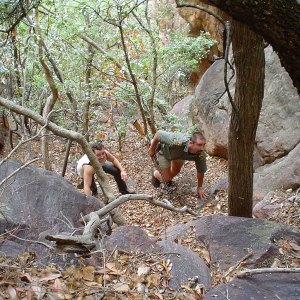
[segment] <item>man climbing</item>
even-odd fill
[[[103,169],[105,173],[111,174],[114,178],[117,184],[120,194],[129,194],[133,193],[128,188],[126,182],[128,178],[126,172],[124,168],[116,157],[106,150],[101,142],[96,142],[91,145],[92,149]],[[88,157],[85,155],[77,162],[77,172],[79,176],[83,179],[83,190],[86,195],[90,195],[97,196],[97,187],[95,181],[94,175],[95,173],[94,169],[91,165]]]
[[[206,162],[206,154],[204,151],[206,143],[205,137],[199,132],[195,132],[190,136],[186,134],[169,132],[159,130],[155,135],[148,150],[150,157],[157,155],[157,158],[162,174],[157,170],[153,170],[151,182],[154,187],[159,187],[161,182],[165,181],[167,186],[171,186],[172,182],[170,181],[180,172],[185,160],[191,161],[195,161],[197,172],[198,187],[197,190],[198,197],[202,198],[206,198],[206,194],[202,187],[204,175],[207,169]]]

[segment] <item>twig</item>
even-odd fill
[[[245,270],[238,273],[236,275],[237,278],[241,278],[257,274],[270,273],[300,273],[300,268],[259,268],[257,269]]]
[[[48,248],[49,249],[53,250],[55,249],[51,246],[45,243],[38,241],[37,241],[26,239],[21,238],[12,234],[13,233],[7,233],[11,236],[19,240],[28,242],[33,243],[40,244]]]

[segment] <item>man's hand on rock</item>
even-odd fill
[[[204,200],[207,198],[207,194],[205,192],[202,187],[198,187],[197,193],[198,197]]]

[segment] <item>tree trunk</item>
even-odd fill
[[[263,39],[252,31],[245,25],[233,20],[233,53],[236,69],[236,86],[234,100],[235,109],[232,110],[229,134],[229,192],[228,197],[229,211],[229,215],[247,217],[252,217],[253,178],[253,153],[256,131],[264,93],[264,80],[265,68]]]

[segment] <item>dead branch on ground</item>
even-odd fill
[[[106,234],[101,231],[100,225],[103,223],[108,221],[107,214],[111,213],[114,209],[127,201],[134,200],[142,200],[147,201],[152,204],[175,212],[181,212],[179,213],[187,212],[191,214],[196,215],[196,213],[186,207],[186,206],[179,208],[174,207],[170,202],[165,199],[161,200],[155,200],[152,196],[145,194],[128,194],[119,197],[114,201],[108,204],[104,207],[99,210],[82,217],[82,221],[86,223],[85,228],[82,235],[47,235],[45,238],[48,240],[56,242],[57,248],[65,252],[88,253],[97,246],[97,236],[100,235],[100,236]]]
[[[259,268],[257,269],[245,270],[238,273],[237,273],[236,277],[239,278],[241,278],[254,275],[256,274],[271,273],[300,273],[300,268]]]

